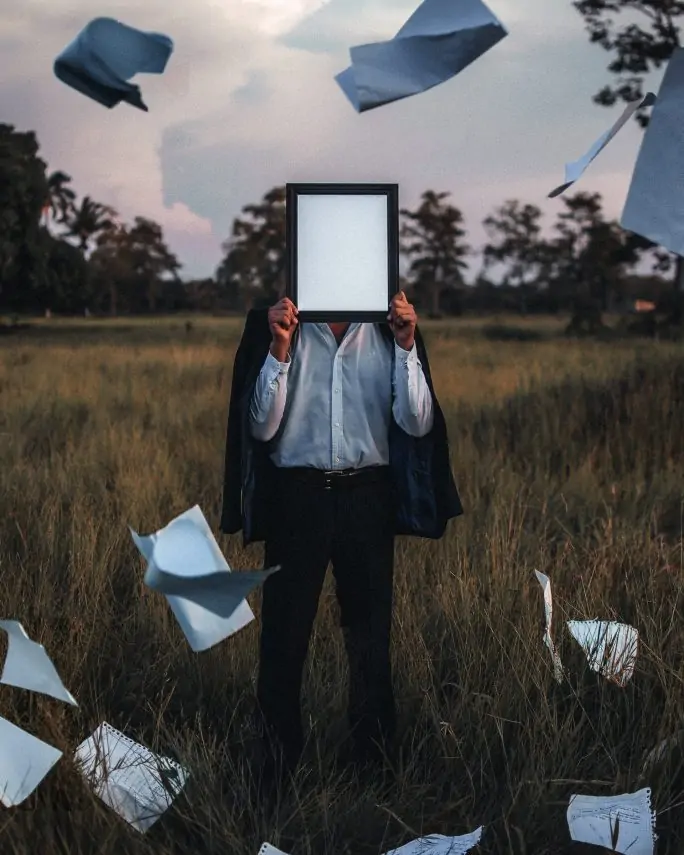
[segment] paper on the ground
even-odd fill
[[[590,164],[615,136],[639,108],[652,106],[656,100],[654,93],[647,93],[644,97],[628,103],[623,112],[611,128],[600,136],[586,153],[577,160],[565,165],[565,181],[548,194],[548,198],[553,198],[561,194],[579,179]]]
[[[336,81],[356,110],[362,112],[427,90],[452,78],[487,51],[507,35],[505,28],[481,0],[424,0],[392,40],[356,46],[350,49],[351,66],[336,76]]]
[[[62,755],[62,752],[37,738],[3,718],[0,718],[0,801],[6,807],[16,806],[25,800],[38,786]]]
[[[12,620],[0,620],[0,627],[7,633],[8,639],[7,653],[2,673],[0,683],[48,695],[77,707],[77,702],[61,681],[54,665],[42,645],[31,640],[20,622]]]
[[[554,677],[557,682],[561,683],[563,679],[563,668],[560,657],[555,648],[552,636],[552,618],[553,606],[551,586],[549,577],[535,570],[535,574],[542,587],[544,599],[544,603],[546,627],[544,637],[544,641],[550,652],[552,658],[554,669]]]
[[[604,847],[606,849],[628,855],[652,855],[656,837],[654,833],[655,816],[651,809],[650,788],[645,788],[634,793],[607,797],[597,797],[572,794],[567,812],[567,820],[572,840]]]
[[[575,640],[582,646],[591,668],[609,680],[623,687],[631,679],[635,666],[638,648],[638,631],[633,627],[623,623],[592,620],[588,621],[568,621],[568,627]]]
[[[410,842],[396,849],[391,850],[385,855],[465,855],[480,842],[483,830],[482,826],[472,832],[464,835],[456,836],[432,835],[420,838]]]
[[[206,650],[234,634],[254,620],[254,614],[244,598],[229,616],[222,616],[216,613],[216,598],[212,592],[204,593],[198,587],[191,592],[192,596],[167,594],[166,597],[175,616],[192,649],[197,653]],[[150,578],[154,581],[158,579],[158,569],[155,564],[155,547],[159,539],[177,524],[184,521],[192,523],[204,534],[212,554],[213,570],[218,573],[231,574],[230,568],[223,555],[199,506],[195,506],[173,520],[164,528],[154,534],[142,536],[130,529],[134,542],[149,565],[144,579],[147,585]],[[162,558],[166,548],[162,547]],[[206,551],[202,550],[206,558]]]
[[[666,69],[652,114],[641,145],[621,220],[621,227],[648,239],[674,253],[684,256],[684,48],[676,48]]]
[[[91,736],[78,746],[75,753],[75,760],[81,772],[98,797],[131,825],[142,833],[146,832],[170,806],[172,802],[186,784],[188,772],[177,763],[169,758],[157,755],[130,739],[104,721]]]
[[[99,17],[90,22],[54,61],[54,72],[57,78],[77,91],[105,106],[111,108],[124,101],[144,111],[148,110],[142,99],[139,86],[128,82],[138,73],[162,74],[173,50],[173,41],[168,37],[158,33],[140,31],[111,18]]]
[[[288,855],[270,844],[271,843],[264,842],[260,848],[258,855]]]

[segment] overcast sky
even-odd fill
[[[272,186],[290,181],[358,181],[399,182],[401,206],[413,207],[424,189],[451,191],[453,203],[463,209],[470,242],[476,246],[485,240],[481,220],[507,198],[540,204],[550,223],[563,202],[544,198],[563,178],[565,162],[579,157],[623,110],[593,105],[592,96],[610,78],[605,70],[610,56],[587,40],[582,20],[569,0],[489,0],[488,5],[510,31],[507,37],[455,78],[423,94],[358,115],[333,78],[349,64],[348,47],[392,37],[419,3],[414,0],[228,0],[0,0],[0,122],[36,131],[48,168],[71,174],[75,191],[115,207],[127,221],[140,214],[157,220],[184,266],[184,277],[212,275],[221,257],[220,245],[243,206],[260,199]],[[138,76],[149,114],[123,104],[109,110],[66,86],[52,76],[53,59],[91,18],[110,15],[136,28],[166,33],[176,44],[165,74]],[[631,122],[592,165],[575,189],[602,192],[609,216],[620,216],[642,135]]]

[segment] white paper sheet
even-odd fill
[[[258,855],[288,855],[288,853],[285,853],[270,844],[271,843],[264,842],[260,848]]]
[[[273,573],[277,571],[277,567],[262,571],[233,572],[227,573],[222,567],[218,567],[206,535],[192,521],[180,520],[162,532],[155,542],[151,561],[144,581],[151,589],[166,595],[179,596],[202,605],[209,597],[210,611],[222,618],[230,618],[249,593],[264,582]]]
[[[390,850],[386,855],[465,855],[480,842],[484,826],[481,826],[473,832],[464,835],[456,836],[432,835],[420,838],[403,845],[397,849]]]
[[[44,694],[78,707],[77,702],[61,681],[55,667],[42,645],[29,638],[20,622],[12,620],[0,620],[0,627],[8,634],[8,648],[0,683]]]
[[[130,739],[104,721],[91,736],[78,746],[75,753],[75,760],[86,780],[99,798],[132,826],[142,833],[146,832],[170,806],[187,782],[188,772],[177,763],[169,758],[157,755]]]
[[[12,724],[12,723],[0,717],[0,801],[6,807],[13,807],[24,801],[38,786],[52,768],[62,756],[62,752]]]
[[[604,133],[596,140],[587,153],[575,161],[565,165],[565,181],[548,194],[548,198],[553,198],[561,194],[580,178],[589,165],[616,135],[640,107],[652,106],[657,99],[653,93],[647,93],[644,97],[628,103],[620,116],[610,129]]]
[[[127,82],[138,73],[151,73],[162,74],[173,49],[173,42],[169,37],[158,33],[143,32],[111,18],[100,17],[91,21],[61,53],[54,62],[54,74],[60,81],[106,107],[111,108],[124,101],[146,112],[147,108],[142,99],[139,86]]]
[[[254,620],[254,615],[246,600],[242,601],[230,616],[222,617],[215,613],[215,598],[213,594],[194,591],[191,599],[177,595],[165,595],[175,616],[193,651],[200,652],[208,649],[236,633]],[[178,521],[188,521],[194,523],[206,536],[213,554],[216,570],[230,574],[230,568],[223,555],[199,506],[194,506],[169,523],[164,529],[147,536],[138,535],[134,530],[130,529],[135,544],[148,563],[148,568],[145,578],[146,584],[151,567],[154,573],[154,548],[158,538]]]
[[[572,795],[567,813],[567,820],[572,840],[591,844],[626,855],[652,855],[656,837],[654,833],[655,816],[651,809],[650,788],[645,788],[634,793],[607,797],[597,797],[581,795]]]
[[[684,48],[677,48],[673,53],[664,75],[653,111],[642,141],[621,220],[623,228],[648,239],[674,253],[684,256]]]
[[[507,32],[499,21],[481,0],[424,0],[392,40],[351,47],[350,52],[352,65],[334,78],[355,109],[361,112],[425,91],[455,76],[506,36]]]
[[[582,646],[591,669],[599,673],[612,682],[624,687],[633,675],[638,649],[638,631],[633,627],[622,623],[593,620],[591,621],[568,621],[568,627],[575,640]]]
[[[551,586],[549,577],[535,570],[535,576],[542,586],[544,601],[546,628],[544,636],[544,642],[549,650],[551,655],[554,668],[554,678],[558,683],[562,683],[563,679],[563,668],[560,657],[555,648],[552,636],[552,620],[553,606]]]
[[[203,602],[207,595],[211,596],[211,611],[221,617],[229,618],[249,593],[264,582],[278,567],[262,571],[251,571],[228,574],[217,562],[206,534],[190,520],[180,520],[165,530],[155,541],[152,558],[145,580],[146,584],[154,590],[167,595],[181,596],[190,600]]]

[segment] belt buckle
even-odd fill
[[[324,475],[324,491],[328,491],[332,490],[332,473],[325,470]]]

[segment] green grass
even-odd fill
[[[217,532],[229,385],[240,321],[195,318],[189,334],[183,320],[42,322],[41,329],[0,337],[0,596],[3,616],[21,621],[31,637],[42,642],[80,705],[77,710],[43,696],[0,685],[0,714],[63,750],[66,755],[24,806],[0,814],[2,853],[255,855],[264,839],[294,855],[377,855],[424,833],[458,834],[486,825],[480,852],[546,855],[583,850],[569,847],[565,814],[571,793],[614,794],[651,786],[661,834],[658,853],[684,851],[684,768],[678,751],[643,778],[644,754],[680,727],[684,699],[682,526],[684,459],[684,347],[673,343],[568,341],[557,336],[562,321],[524,322],[538,337],[493,341],[480,322],[427,323],[425,329],[438,393],[449,422],[453,467],[466,511],[439,542],[398,539],[394,659],[401,736],[407,758],[394,785],[356,780],[335,763],[337,744],[345,735],[345,662],[330,579],[321,601],[303,692],[304,716],[312,726],[306,766],[295,789],[283,793],[276,813],[250,800],[250,716],[258,651],[258,595],[250,598],[257,619],[239,635],[202,654],[192,654],[164,600],[142,585],[143,567],[126,527],[149,533],[197,502]],[[75,747],[104,719],[160,753],[175,754],[192,772],[185,792],[152,830],[142,837],[91,795],[69,761]],[[641,634],[635,678],[622,690],[592,672],[562,622],[596,617],[631,622]],[[543,642],[543,604],[535,567],[553,580],[555,637],[570,679],[558,687]],[[218,538],[234,569],[261,567],[261,548],[242,549],[239,538]]]

